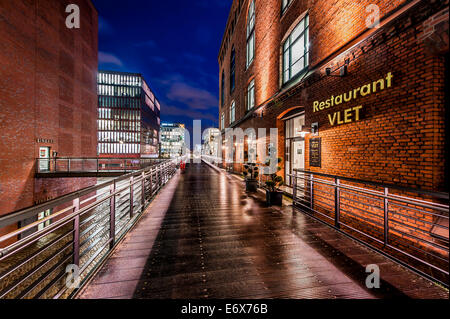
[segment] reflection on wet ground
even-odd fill
[[[212,168],[206,164],[189,164],[184,174],[175,177],[157,197],[147,213],[81,295],[81,298],[391,298],[448,298],[448,292],[326,226],[295,210],[289,205],[279,208],[265,206],[263,194],[245,194],[242,181],[233,176]],[[382,280],[380,289],[367,289],[365,283],[367,274],[364,267],[369,264],[376,264],[380,267]]]

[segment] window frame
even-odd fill
[[[221,129],[224,130],[225,128],[225,112],[222,112],[221,117]]]
[[[246,30],[247,34],[246,41],[246,68],[248,69],[252,63],[254,59],[255,55],[255,29],[256,15],[255,0],[250,0],[252,1],[249,6],[247,17],[247,25]],[[252,55],[250,60],[250,44],[251,45],[251,49]]]
[[[247,111],[248,111],[252,110],[255,106],[256,105],[255,98],[255,79],[253,78],[249,83],[247,87]],[[250,99],[250,92],[252,92],[252,104],[251,106]]]
[[[236,52],[234,47],[233,47],[231,52],[230,59],[230,94],[234,91],[236,84],[235,78],[236,62]]]
[[[236,105],[235,101],[232,101],[231,105],[230,106],[230,116],[229,121],[230,125],[235,122],[236,118],[235,119],[236,109]]]
[[[296,25],[281,45],[282,65],[281,75],[282,79],[282,84],[283,86],[288,84],[295,80],[300,76],[308,69],[309,65],[310,52],[309,47],[309,14],[306,14]],[[302,56],[296,61],[292,62],[292,47],[300,40],[303,35],[304,47],[304,52]],[[297,72],[296,74],[292,75],[292,67],[302,59],[304,59],[304,67]],[[295,30],[303,22],[303,29],[293,41],[292,36]],[[286,54],[288,51],[289,66],[290,67],[286,68]],[[288,70],[289,74],[288,78],[286,81],[285,74]],[[287,49],[285,47],[287,42],[289,42]]]
[[[283,15],[287,10],[289,8],[293,1],[291,0],[286,0],[286,4],[284,6],[283,1],[285,0],[281,0],[281,14]]]

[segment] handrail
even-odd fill
[[[316,175],[335,179],[344,180],[351,182],[369,185],[377,187],[394,189],[402,191],[416,193],[424,195],[427,195],[443,199],[449,200],[449,193],[424,190],[416,188],[412,188],[395,185],[394,184],[382,183],[353,178],[341,176],[322,173],[309,171],[300,169],[293,169],[293,171],[303,173]]]
[[[0,244],[22,235],[23,237],[4,248],[0,248],[0,298],[21,297],[39,297],[45,295],[56,297],[72,295],[77,289],[69,286],[63,279],[67,270],[66,266],[73,265],[78,267],[80,280],[83,285],[106,257],[138,220],[162,186],[169,181],[175,172],[177,160],[166,160],[159,164],[120,176],[112,180],[55,199],[39,205],[21,210],[0,218],[0,228],[34,216],[47,209],[56,210],[51,215],[8,233],[0,237]],[[38,225],[51,220],[51,224],[39,230]],[[20,282],[28,285],[17,284]]]
[[[448,194],[444,193],[425,191],[327,174],[295,169],[291,176],[293,180],[293,202],[295,207],[324,223],[410,268],[423,276],[438,282],[448,287],[449,273],[449,244],[448,225],[449,215]],[[409,196],[391,193],[398,190],[414,194]],[[374,186],[382,190],[376,190],[369,188]]]

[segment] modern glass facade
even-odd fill
[[[100,71],[98,74],[98,153],[100,157],[158,157],[158,151],[159,129],[160,123],[160,104],[143,78],[140,74],[127,73],[107,71]]]
[[[184,155],[185,151],[185,125],[176,123],[161,123],[161,142],[160,157],[165,158],[175,158],[179,156]]]

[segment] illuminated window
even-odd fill
[[[252,0],[251,4],[250,4],[248,13],[247,22],[247,66],[248,68],[251,64],[254,58],[255,44],[255,4],[254,0]]]
[[[291,33],[283,45],[283,83],[287,83],[296,76],[303,72],[307,68],[309,61],[309,22],[308,14],[295,28]]]
[[[225,129],[225,115],[226,114],[222,113],[221,118],[221,128],[222,130]]]
[[[247,93],[247,109],[250,110],[255,106],[255,83],[254,79],[253,79],[248,86]]]
[[[38,214],[38,220],[41,220],[51,215],[51,209],[50,209],[48,210],[47,210]],[[48,220],[42,223],[38,224],[38,231],[39,231],[43,229],[51,224],[51,220]]]
[[[235,102],[233,101],[230,108],[230,124],[234,122],[235,120]]]

